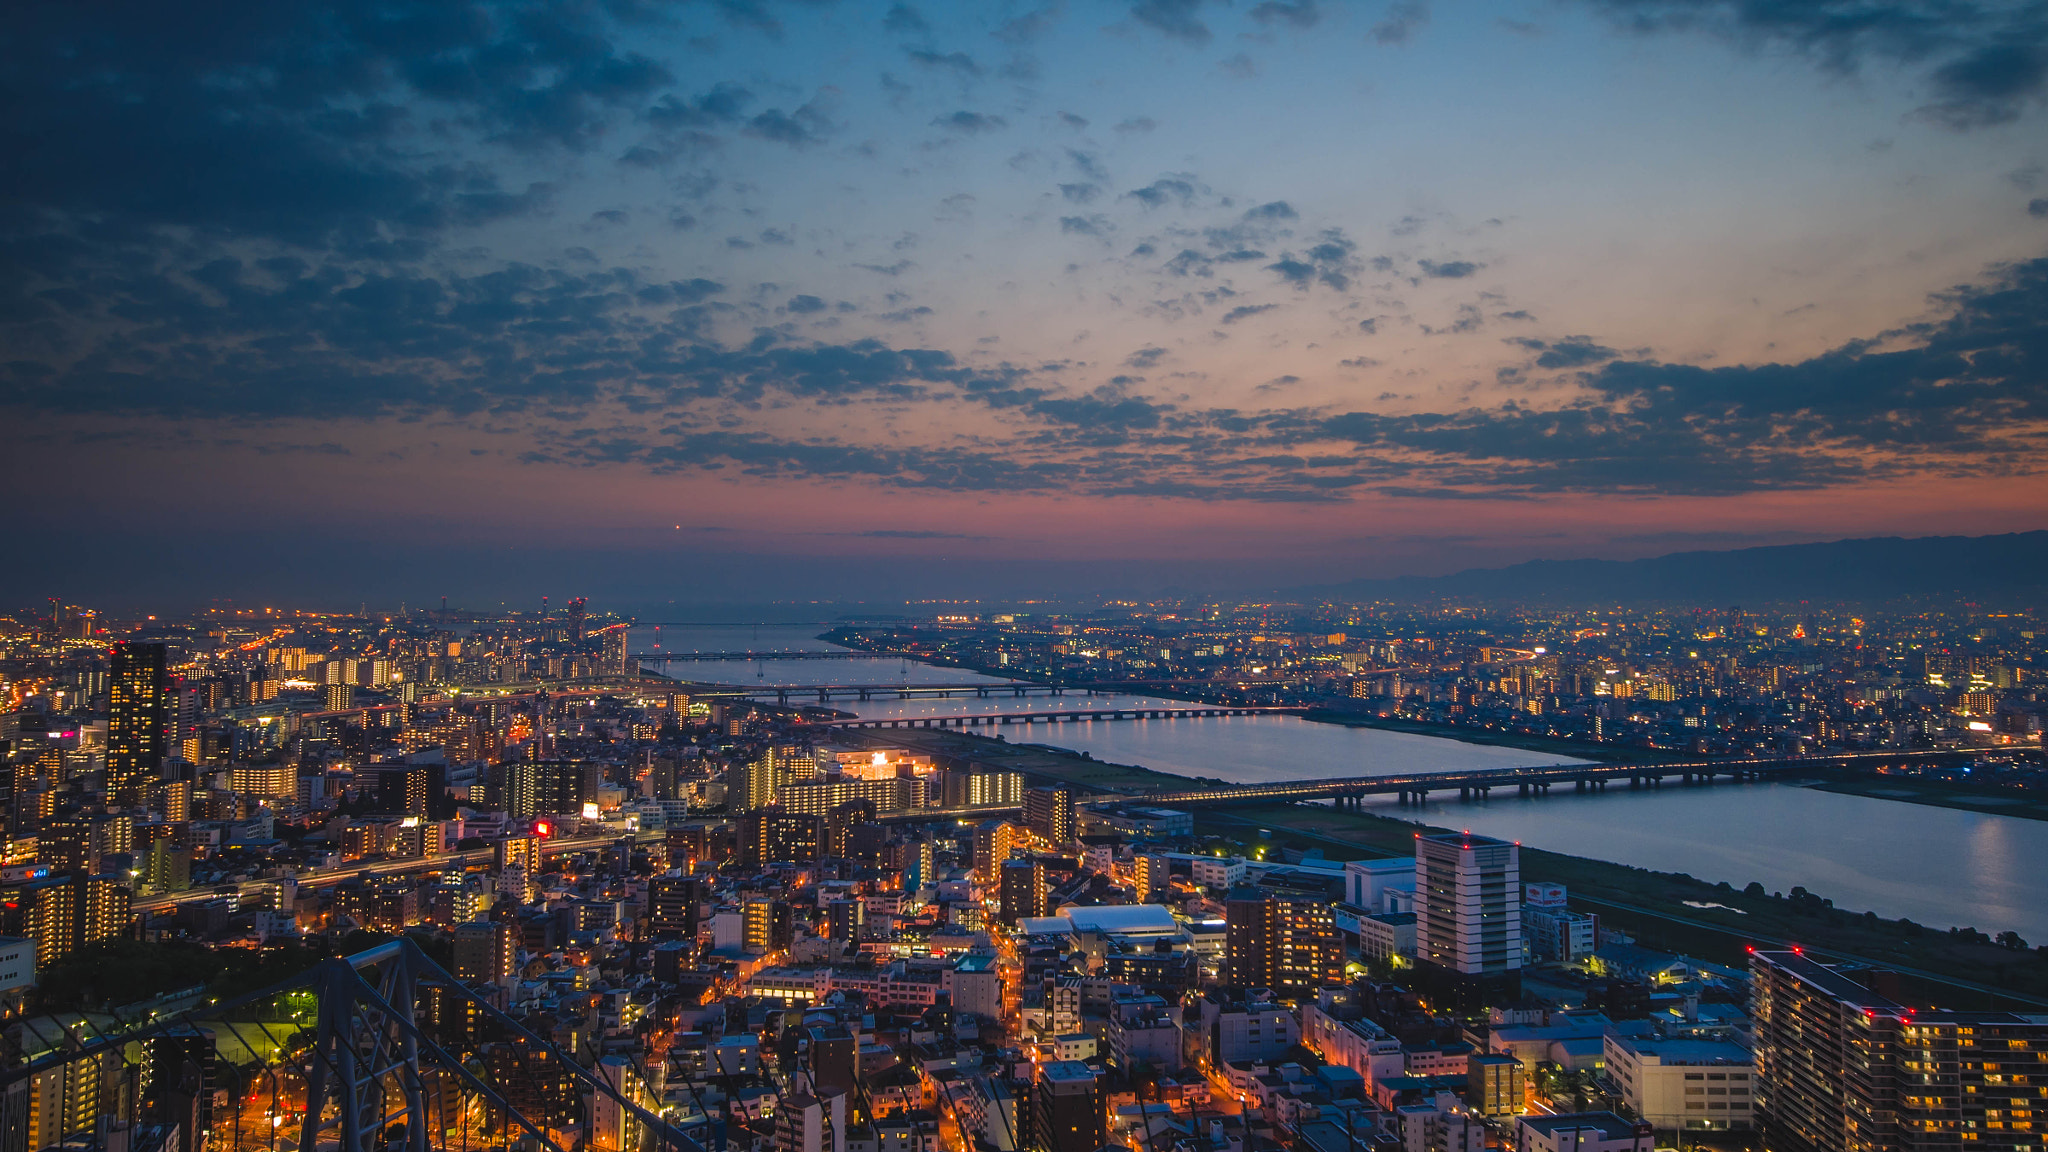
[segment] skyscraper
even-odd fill
[[[1417,948],[1420,959],[1465,976],[1489,976],[1519,971],[1521,963],[1519,848],[1514,843],[1468,834],[1450,833],[1417,837]]]
[[[1232,892],[1226,902],[1226,954],[1230,984],[1298,992],[1343,983],[1343,953],[1330,904],[1315,898],[1245,888]]]
[[[135,807],[143,805],[149,788],[159,774],[168,749],[169,735],[167,650],[164,644],[125,642],[114,644],[109,679],[109,712],[105,779],[108,803],[114,807]]]

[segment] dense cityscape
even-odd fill
[[[1331,797],[1255,807],[1160,799],[1194,782],[1025,738],[1070,723],[1217,711],[1578,749],[1533,787],[1711,781],[1713,764],[1826,776],[1821,786],[1958,809],[2039,802],[2043,653],[2033,616],[1998,612],[1583,612],[1221,603],[941,611],[821,626],[807,659],[897,663],[895,682],[722,684],[686,678],[693,662],[805,655],[632,649],[650,628],[577,601],[525,612],[212,610],[189,618],[118,619],[60,602],[8,622],[4,663],[7,816],[0,977],[7,1021],[6,1148],[297,1149],[325,1117],[319,1035],[304,1003],[239,1001],[303,967],[408,940],[423,958],[406,1010],[443,1064],[388,1119],[400,1143],[635,1150],[670,1142],[749,1152],[1352,1152],[1357,1149],[2036,1148],[2048,966],[2018,933],[1929,932],[1926,951],[1871,957],[1861,917],[1810,894],[1713,887],[1665,913],[1582,890],[1517,842],[1364,813],[1372,780],[1308,781]],[[947,718],[868,720],[833,703],[923,696],[973,702]],[[1809,918],[1797,943],[1773,938],[1763,905]],[[1708,909],[1759,921],[1717,930]]]
[[[2048,1152],[2048,0],[11,0],[0,21],[0,1152]]]

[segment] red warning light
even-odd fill
[[[1757,951],[1753,945],[1749,945],[1745,947],[1748,954],[1753,954]]]
[[[1792,949],[1795,955],[1799,955],[1803,956],[1803,948],[1800,946],[1794,945]]]

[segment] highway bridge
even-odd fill
[[[292,877],[301,889],[328,886],[367,876],[377,877],[464,869],[473,865],[490,865],[496,850],[488,848],[437,855],[341,864],[330,868],[307,870]],[[130,906],[137,912],[167,909],[185,903],[238,895],[240,889],[233,885],[216,885],[135,898]],[[602,849],[618,843],[622,836],[600,835],[541,840],[542,857]],[[661,841],[665,833],[647,831],[633,834],[637,842]]]
[[[982,698],[1042,695],[1062,696],[1070,693],[1093,696],[1097,690],[1019,681],[978,683],[830,684],[741,686],[724,686],[690,691],[693,699],[774,697],[779,704],[786,705],[794,698],[815,698],[820,704],[836,698],[852,697],[864,701],[875,699],[966,696],[971,695]]]
[[[1979,754],[1971,749],[1942,751],[1853,753],[1773,759],[1715,760],[1654,763],[1587,763],[1287,781],[1187,791],[1134,793],[1085,801],[1092,805],[1127,803],[1177,807],[1272,801],[1332,800],[1341,806],[1358,804],[1365,795],[1397,794],[1402,803],[1424,803],[1431,792],[1458,790],[1460,799],[1485,798],[1495,788],[1514,788],[1519,795],[1544,795],[1557,785],[1570,785],[1577,791],[1600,791],[1619,781],[1632,788],[1657,788],[1672,779],[1684,784],[1711,784],[1716,778],[1740,781],[1804,775],[1836,769],[1969,758]]]
[[[1197,707],[1152,708],[1114,707],[1109,708],[965,715],[911,718],[861,719],[826,722],[823,726],[847,729],[933,728],[972,727],[1020,724],[1134,720],[1157,720],[1267,715],[1298,715],[1308,710],[1301,707],[1273,706],[1203,706]]]

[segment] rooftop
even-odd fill
[[[1583,1113],[1521,1117],[1520,1123],[1531,1130],[1548,1135],[1558,1132],[1582,1131],[1598,1129],[1603,1139],[1625,1139],[1635,1135],[1636,1125],[1612,1112]]]
[[[1090,931],[1113,935],[1165,935],[1179,932],[1180,924],[1165,906],[1154,904],[1133,905],[1069,906],[1060,910],[1075,931]]]

